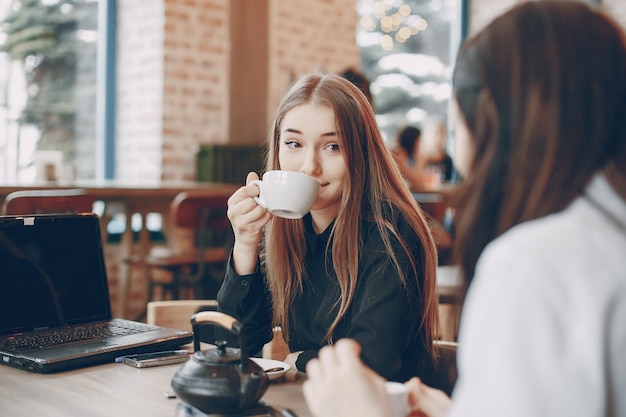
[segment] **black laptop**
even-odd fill
[[[2,364],[40,373],[49,373],[114,361],[117,356],[177,348],[193,339],[191,332],[154,326],[139,322],[112,318],[106,271],[98,216],[92,213],[24,216],[0,216],[0,360]]]

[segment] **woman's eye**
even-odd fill
[[[299,143],[297,141],[293,140],[286,140],[283,142],[287,147],[291,148],[295,148],[299,147]]]
[[[339,144],[330,144],[326,146],[326,149],[332,152],[338,152],[339,150]]]

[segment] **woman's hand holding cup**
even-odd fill
[[[299,219],[308,213],[316,200],[319,189],[319,183],[314,179],[304,174],[290,171],[273,170],[265,173],[261,181],[255,172],[250,172],[246,179],[246,185],[240,188],[228,199],[228,217],[231,223],[235,238],[235,243],[233,249],[233,265],[238,275],[245,275],[254,272],[258,256],[258,249],[263,233],[263,228],[271,219],[273,215],[290,219]]]
[[[265,173],[262,180],[257,179],[251,182],[259,187],[261,193],[253,199],[261,206],[265,208],[274,215],[289,219],[296,219],[301,218],[307,214],[315,202],[319,191],[319,183],[314,179],[302,173],[292,171],[272,170]]]
[[[258,249],[263,233],[263,227],[271,220],[272,216],[267,210],[257,204],[254,198],[258,196],[260,192],[259,187],[253,184],[254,181],[258,181],[259,177],[255,172],[250,172],[247,176],[246,181],[246,185],[239,188],[228,200],[228,210],[227,214],[232,226],[235,239],[232,256],[233,264],[236,273],[240,275],[246,275],[252,273],[256,267],[258,255]]]

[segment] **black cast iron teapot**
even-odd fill
[[[251,408],[257,405],[259,401],[269,386],[269,380],[267,375],[260,366],[249,358],[244,345],[243,326],[239,321],[224,313],[213,311],[205,311],[194,314],[191,319],[194,336],[194,355],[178,369],[171,382],[174,391],[182,401],[205,413],[230,413]],[[215,342],[216,348],[200,350],[199,328],[201,324],[209,323],[223,327],[239,337],[240,348],[227,347],[227,342],[223,340]]]

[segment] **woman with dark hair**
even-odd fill
[[[424,190],[425,186],[426,168],[426,160],[421,156],[420,151],[421,130],[414,126],[408,125],[403,127],[399,130],[395,139],[396,142],[392,148],[392,152],[399,166],[402,175],[411,191],[417,191]]]
[[[361,72],[352,68],[348,68],[343,71],[340,75],[344,78],[348,80],[358,87],[361,91],[366,97],[372,106],[374,106],[373,97],[371,91],[371,83],[367,77]]]
[[[453,75],[453,97],[450,115],[456,138],[455,164],[464,178],[455,197],[459,262],[469,288],[464,303],[458,347],[459,376],[451,399],[415,378],[406,384],[415,416],[626,416],[626,252],[626,39],[620,26],[601,11],[579,1],[524,2],[502,15],[462,46]],[[319,359],[308,364],[304,393],[315,416],[368,415],[390,415],[389,402],[384,391],[384,380],[358,361],[359,344],[341,340],[334,349],[324,348]],[[349,405],[341,387],[352,385]],[[354,404],[362,406],[367,412],[355,413]]]
[[[426,172],[435,172],[439,175],[440,182],[450,182],[454,180],[454,169],[452,157],[447,152],[447,128],[442,120],[433,119],[426,122],[423,127],[422,139],[423,151],[426,161]]]
[[[432,342],[438,331],[438,301],[436,291],[436,249],[425,218],[406,187],[395,163],[386,148],[376,123],[374,113],[367,99],[355,85],[338,75],[312,74],[304,77],[291,88],[279,106],[269,138],[266,171],[279,169],[304,173],[320,182],[320,191],[311,211],[302,219],[287,219],[275,217],[254,201],[260,189],[249,183],[259,177],[249,172],[246,183],[229,198],[228,215],[234,230],[235,240],[225,279],[218,294],[220,310],[240,320],[246,328],[248,352],[258,352],[272,337],[272,326],[281,326],[291,352],[285,360],[298,371],[304,371],[307,362],[316,356],[320,348],[346,337],[358,340],[363,347],[363,361],[390,380],[405,381],[413,376],[427,377],[434,363]]]

